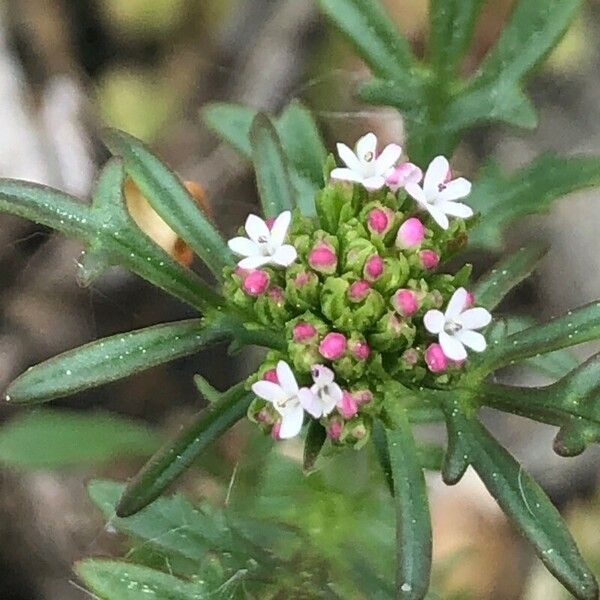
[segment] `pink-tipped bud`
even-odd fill
[[[407,289],[398,289],[392,298],[392,303],[396,311],[403,317],[410,317],[418,311],[420,306],[419,300],[417,295],[413,290]]]
[[[330,245],[324,242],[319,242],[310,252],[308,256],[309,265],[316,270],[328,274],[332,274],[335,270],[337,266],[337,256],[334,248]]]
[[[371,289],[370,284],[364,280],[360,280],[353,283],[349,288],[347,293],[349,298],[352,302],[360,302],[366,298],[369,293]]]
[[[331,439],[335,441],[339,440],[342,434],[343,430],[343,423],[336,419],[337,420],[333,420],[329,423],[328,430],[328,434]]]
[[[294,282],[296,286],[301,287],[305,286],[307,284],[311,281],[311,276],[314,275],[305,271],[304,271],[302,272],[301,272],[295,277]]]
[[[266,224],[269,230],[271,230],[275,222],[276,218],[277,217],[268,217],[265,221]]]
[[[374,281],[378,279],[383,273],[385,268],[385,264],[383,259],[380,256],[376,255],[372,256],[366,261],[363,272],[365,278],[369,281]]]
[[[425,236],[425,228],[422,222],[416,217],[408,218],[400,227],[396,239],[396,247],[403,249],[408,249],[417,248],[422,242]]]
[[[244,280],[242,286],[246,293],[251,296],[259,296],[265,293],[270,283],[270,278],[267,272],[259,270],[256,270],[249,273]]]
[[[371,351],[369,346],[366,342],[360,341],[351,341],[350,344],[350,350],[356,359],[363,361],[368,359]]]
[[[264,409],[260,410],[256,417],[256,419],[259,423],[268,424],[272,424],[272,416],[270,412],[266,408],[262,408]]]
[[[279,384],[277,373],[275,368],[273,368],[266,371],[263,376],[263,379],[270,382],[277,384]]]
[[[373,399],[373,393],[369,390],[363,390],[359,391],[354,391],[353,396],[359,405],[364,404],[370,403]]]
[[[369,230],[373,233],[381,235],[385,234],[389,230],[393,223],[394,217],[394,213],[390,209],[380,208],[374,208],[369,212],[367,222]]]
[[[406,366],[413,366],[417,364],[419,360],[419,352],[414,348],[410,348],[404,352],[402,356],[402,360]]]
[[[285,302],[285,298],[284,291],[281,287],[273,287],[268,291],[269,298],[279,306],[283,306]]]
[[[281,440],[280,436],[281,422],[282,421],[278,421],[278,422],[274,424],[271,431],[271,435],[273,439],[277,441]]]
[[[347,345],[347,341],[344,335],[339,333],[328,333],[323,339],[320,344],[319,349],[320,354],[325,358],[331,360],[336,360],[342,357],[346,350]]]
[[[386,183],[394,192],[403,187],[411,182],[416,184],[420,183],[423,177],[423,171],[416,165],[409,162],[404,162],[394,169],[386,178]]]
[[[440,261],[440,257],[438,253],[432,250],[422,250],[419,254],[420,261],[424,268],[431,270],[435,269],[438,265]]]
[[[346,419],[350,419],[356,415],[358,411],[358,406],[353,394],[345,390],[343,393],[342,399],[337,406],[338,410],[342,416]]]
[[[465,305],[465,309],[474,306],[475,302],[475,296],[473,292],[469,291],[468,290]]]
[[[433,343],[425,350],[425,361],[430,371],[434,373],[440,373],[446,371],[449,365],[449,360],[444,353],[441,347],[438,343]]]
[[[294,341],[299,342],[303,342],[308,341],[312,339],[316,336],[317,332],[316,328],[312,324],[305,322],[300,322],[295,325],[293,331],[293,335]]]

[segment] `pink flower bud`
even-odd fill
[[[416,248],[421,244],[425,236],[425,228],[422,222],[416,217],[408,218],[400,227],[396,239],[396,245],[398,248],[405,249]]]
[[[272,416],[270,412],[265,408],[261,409],[263,410],[260,410],[256,417],[257,421],[261,423],[268,424],[272,424]]]
[[[423,267],[429,270],[435,269],[438,265],[440,261],[440,257],[438,253],[432,250],[424,250],[419,253],[420,260]]]
[[[392,299],[392,303],[396,311],[403,317],[410,317],[418,311],[420,306],[419,300],[417,295],[413,290],[405,289],[398,289],[395,293]]]
[[[381,235],[385,234],[388,231],[392,224],[394,219],[394,213],[390,209],[380,208],[374,208],[369,212],[367,221],[369,230],[373,233]]]
[[[277,373],[275,368],[273,368],[268,370],[264,373],[263,378],[264,380],[269,381],[276,384],[279,384],[279,379],[278,381]]]
[[[409,183],[420,183],[423,177],[423,171],[416,165],[409,162],[404,162],[394,169],[386,178],[386,184],[394,191],[395,191]]]
[[[269,230],[271,230],[276,219],[276,217],[270,217],[266,219],[265,222]]]
[[[449,367],[449,360],[443,352],[441,346],[437,343],[433,343],[425,350],[425,361],[430,371],[436,373],[444,372]]]
[[[468,308],[472,307],[475,303],[475,296],[472,291],[468,291],[465,303],[465,309]]]
[[[402,359],[405,364],[409,366],[413,366],[417,364],[419,359],[419,352],[415,348],[411,348],[403,352]]]
[[[281,421],[278,421],[278,422],[274,424],[271,431],[271,435],[274,440],[278,441],[281,439],[280,437]]]
[[[308,258],[309,265],[314,269],[321,272],[329,274],[334,273],[337,266],[337,256],[333,247],[325,242],[319,242],[310,252]]]
[[[299,342],[304,342],[310,340],[316,336],[317,332],[316,328],[312,324],[305,322],[300,322],[295,325],[293,331],[293,335],[294,341]]]
[[[347,341],[344,335],[339,333],[328,333],[321,342],[319,348],[320,354],[325,358],[331,360],[337,360],[345,353],[347,345]]]
[[[342,399],[337,406],[338,410],[342,416],[346,419],[350,419],[356,415],[358,411],[357,403],[353,395],[349,391],[344,391],[343,394]]]
[[[304,271],[295,276],[294,282],[298,287],[302,287],[310,282],[312,274],[305,271]]]
[[[368,281],[375,281],[383,274],[385,266],[384,260],[380,256],[376,255],[370,257],[366,262],[364,268],[363,273],[365,277]]]
[[[283,289],[279,287],[273,287],[268,291],[269,298],[279,306],[283,306],[285,302],[285,297]]]
[[[251,296],[261,296],[267,289],[270,282],[270,276],[264,271],[256,270],[249,273],[244,280],[242,286],[246,293]]]
[[[371,289],[370,284],[364,280],[360,280],[355,282],[349,287],[348,291],[348,295],[349,299],[353,302],[359,302],[365,299]]]
[[[343,430],[343,423],[336,419],[337,420],[333,420],[329,423],[328,430],[328,434],[331,439],[335,441],[339,440],[342,434]]]
[[[362,390],[353,392],[353,396],[358,404],[365,404],[370,403],[373,399],[373,393],[369,390]]]
[[[350,349],[352,353],[357,359],[362,361],[367,360],[369,356],[371,351],[369,346],[366,342],[360,341],[352,341],[350,344]]]

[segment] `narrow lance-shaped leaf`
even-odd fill
[[[546,248],[537,245],[527,248],[521,248],[500,262],[487,274],[480,278],[472,289],[477,305],[482,306],[492,311],[512,289],[529,276],[546,252]]]
[[[195,353],[208,344],[227,337],[229,332],[221,326],[220,321],[205,324],[200,318],[178,322],[158,325],[101,339],[54,357],[29,369],[12,382],[6,393],[6,399],[16,404],[28,404],[44,402],[117,380],[166,362]]]
[[[104,137],[107,145],[115,155],[121,156],[125,162],[125,169],[154,209],[164,220],[194,251],[205,263],[217,279],[221,279],[224,266],[233,264],[231,253],[222,237],[214,226],[199,208],[178,177],[139,140],[121,131],[111,129],[106,131]]]
[[[258,188],[264,215],[268,217],[275,217],[285,210],[292,210],[295,206],[295,192],[291,182],[287,157],[284,152],[278,135],[268,116],[260,112],[254,119],[251,127],[250,136],[252,151],[252,157],[255,169]]]
[[[396,599],[419,600],[424,598],[429,588],[432,554],[432,535],[427,492],[423,471],[420,464],[416,446],[408,419],[405,417],[399,429],[387,430],[389,456],[394,485],[394,499],[396,510],[396,561]]]
[[[221,399],[205,409],[193,423],[187,427],[175,438],[158,451],[128,485],[117,507],[117,516],[124,517],[133,515],[159,497],[201,454],[209,445],[245,415],[253,396],[245,390],[245,383],[240,383],[223,394]]]
[[[304,446],[303,461],[303,470],[305,474],[309,474],[313,470],[322,448],[327,438],[327,433],[325,428],[316,420],[311,420],[309,424]]]

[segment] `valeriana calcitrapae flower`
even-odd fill
[[[449,229],[449,216],[466,219],[474,215],[473,210],[468,205],[456,201],[469,195],[471,190],[471,183],[466,179],[461,177],[453,180],[448,180],[450,168],[447,158],[438,155],[430,164],[425,174],[422,186],[413,182],[406,183],[404,187],[408,193],[416,200],[420,207],[427,211],[439,226],[444,229]]]
[[[460,288],[455,291],[448,304],[444,313],[438,310],[429,310],[424,317],[424,325],[430,333],[438,335],[439,343],[444,354],[451,360],[461,361],[467,358],[467,351],[465,346],[477,352],[483,352],[487,345],[484,336],[476,330],[483,328],[491,322],[491,314],[483,307],[468,308],[469,304],[469,294],[465,288]]]
[[[283,211],[274,221],[270,229],[266,221],[257,216],[252,214],[248,216],[244,228],[248,237],[236,237],[228,241],[229,248],[236,254],[245,258],[238,262],[238,267],[245,269],[254,269],[267,265],[273,265],[287,267],[297,259],[297,252],[294,246],[284,243],[289,229],[291,218],[291,211]]]
[[[401,155],[402,149],[398,144],[388,144],[379,155],[377,149],[378,140],[374,133],[368,133],[358,140],[354,151],[342,143],[337,143],[337,149],[340,159],[345,163],[346,167],[336,168],[331,172],[331,178],[362,184],[367,190],[378,190],[386,185],[386,177],[390,174]]]
[[[310,389],[312,396],[304,395],[304,407],[309,414],[316,418],[329,415],[343,399],[343,392],[339,385],[334,381],[335,377],[335,372],[323,365],[314,365],[312,368],[312,375],[314,384]]]

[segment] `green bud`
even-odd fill
[[[353,189],[341,183],[333,183],[328,185],[318,193],[315,200],[317,213],[321,226],[324,230],[333,235],[337,234],[341,223],[343,223],[352,217],[353,213],[351,203]]]
[[[286,285],[285,289],[286,295],[286,299],[290,306],[300,310],[305,310],[318,306],[321,286],[318,275],[311,271],[306,269],[300,265],[295,265],[286,270]]]
[[[397,351],[411,346],[414,341],[416,333],[416,328],[411,319],[403,319],[394,312],[390,310],[379,319],[375,326],[375,331],[369,336],[368,341],[371,347],[380,351]]]
[[[274,325],[284,326],[287,321],[292,317],[286,306],[285,291],[279,287],[271,287],[266,293],[256,298],[254,309],[259,321],[267,325]]]
[[[342,431],[339,441],[341,443],[353,446],[357,450],[365,446],[368,441],[369,440],[372,428],[372,422],[370,418],[364,415],[357,415],[356,417],[346,422]]]
[[[408,278],[410,272],[410,268],[408,260],[403,254],[399,254],[396,258],[389,257],[384,259],[384,269],[382,275],[374,281],[374,287],[386,296],[392,293],[399,288],[404,287]]]
[[[342,262],[342,269],[345,273],[352,272],[357,276],[362,277],[365,264],[368,258],[378,254],[375,246],[369,240],[358,237],[345,244],[345,250]]]

